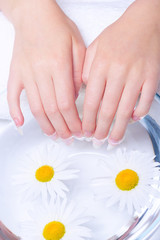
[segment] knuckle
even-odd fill
[[[35,68],[38,72],[41,71],[43,70],[41,69],[46,69],[46,67],[47,67],[49,63],[49,58],[46,62],[46,59],[40,59],[42,60],[38,59],[40,60],[33,59],[35,60],[32,60],[32,66],[34,70]]]
[[[101,115],[102,119],[107,120],[112,120],[113,116],[114,115],[113,110],[109,109],[102,109],[101,111]]]
[[[43,112],[43,111],[42,107],[38,106],[31,106],[31,111],[33,115],[37,118],[41,116]]]
[[[110,68],[110,72],[114,74],[115,76],[115,72],[118,73],[119,78],[120,76],[124,76],[124,74],[126,70],[126,64],[122,61],[118,60],[120,61],[117,61],[113,63],[112,64]]]
[[[67,101],[61,101],[59,104],[59,108],[61,112],[68,112],[71,108],[71,104],[69,100],[65,100]]]
[[[61,70],[61,69],[65,67],[63,66],[68,67],[66,65],[66,61],[63,54],[62,55],[61,57],[59,53],[59,56],[55,57],[52,61],[52,64],[55,69],[57,69]]]
[[[52,117],[56,115],[57,115],[58,111],[59,112],[58,108],[54,106],[55,107],[51,106],[50,107],[46,107],[45,112],[46,110],[47,115]]]

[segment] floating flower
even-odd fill
[[[108,207],[113,205],[119,202],[120,210],[124,210],[125,207],[127,207],[129,213],[132,214],[134,210],[140,212],[143,207],[148,205],[151,198],[148,196],[152,196],[156,197],[158,192],[159,177],[160,177],[159,166],[160,164],[154,161],[155,156],[152,156],[146,153],[142,153],[138,151],[133,151],[127,152],[126,150],[122,150],[118,149],[116,153],[106,157],[104,163],[106,172],[105,177],[97,179],[93,181],[93,186],[99,187],[95,189],[98,190],[98,196],[100,193],[100,198],[106,199],[107,205]]]
[[[19,185],[21,190],[24,194],[26,198],[31,198],[35,199],[41,195],[43,199],[47,199],[48,196],[52,196],[54,197],[59,196],[65,199],[66,194],[69,190],[63,181],[72,179],[77,178],[76,174],[78,171],[74,169],[70,169],[68,168],[72,161],[66,157],[64,153],[60,150],[58,144],[47,144],[40,146],[36,147],[28,154],[21,158],[21,162],[18,171],[17,175],[14,176],[13,183]]]
[[[84,226],[89,220],[89,218],[84,216],[82,210],[76,207],[71,201],[68,205],[66,199],[61,202],[58,198],[55,202],[51,200],[49,204],[44,206],[37,206],[30,212],[31,218],[29,221],[23,222],[22,227],[22,231],[21,236],[23,240],[78,240],[82,240],[91,238],[91,232],[88,227]]]

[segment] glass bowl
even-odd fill
[[[1,143],[0,154],[1,157],[0,162],[1,167],[0,184],[0,212],[1,220],[11,231],[7,230],[4,225],[1,225],[0,232],[0,238],[7,240],[11,240],[21,239],[19,237],[19,224],[18,220],[20,215],[25,217],[25,210],[15,196],[14,189],[11,184],[12,180],[11,176],[18,157],[26,153],[28,149],[32,147],[39,142],[47,142],[51,140],[44,136],[34,119],[26,123],[24,129],[24,137],[20,136],[11,124],[7,130],[0,135],[0,145]],[[151,237],[160,226],[160,199],[153,199],[149,208],[145,206],[140,213],[135,212],[133,217],[127,217],[125,221],[122,220],[123,224],[103,239],[100,237],[101,240],[115,240],[119,239],[142,240],[151,239]],[[130,125],[126,134],[126,140],[121,144],[129,149],[136,149],[141,144],[140,148],[144,151],[149,149],[149,151],[156,154],[155,161],[160,162],[160,128],[157,122],[149,115],[148,115],[137,123]],[[77,159],[82,156],[84,162],[90,159],[94,161],[94,157],[107,154],[107,148],[105,143],[100,150],[94,149],[91,142],[81,141],[75,140],[74,146],[66,146],[62,141],[58,140],[57,144],[59,144],[70,157],[76,157]],[[158,94],[155,99],[160,103],[160,98]],[[106,224],[106,225],[110,222],[110,218]],[[98,239],[97,235],[94,239]],[[122,218],[122,215],[118,217]],[[10,233],[14,231],[14,234]]]

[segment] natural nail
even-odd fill
[[[85,138],[86,137],[91,137],[92,136],[92,132],[86,131],[84,133]]]
[[[64,141],[66,145],[71,145],[72,144],[74,140],[73,137],[69,137],[71,138],[63,139],[63,141]]]
[[[58,137],[57,133],[55,132],[51,135],[47,135],[49,134],[44,133],[44,135],[52,139],[52,140],[56,140]]]
[[[52,140],[56,140],[58,137],[57,133],[55,133],[57,132],[53,133],[50,137]]]
[[[93,147],[97,149],[101,147],[103,145],[104,141],[105,140],[99,140],[95,138],[92,139]]]
[[[17,130],[21,136],[23,135],[23,131],[22,127],[17,127]]]
[[[16,127],[20,127],[22,125],[20,120],[18,118],[14,118],[13,120],[16,126]]]
[[[132,118],[133,120],[134,121],[139,121],[141,118],[135,115],[134,114]]]
[[[108,144],[107,149],[107,151],[113,150],[114,148],[114,146],[110,144]]]
[[[82,137],[82,133],[80,132],[76,132],[75,131],[74,136],[82,138],[80,137]]]
[[[108,143],[113,146],[115,146],[121,144],[124,140],[125,137],[124,137],[120,140],[116,140],[112,138],[110,138],[108,139]]]

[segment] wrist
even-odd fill
[[[160,27],[160,0],[135,0],[126,11],[124,14],[124,18],[127,17],[127,19],[132,21],[132,22],[136,23],[141,26],[144,26],[144,24],[150,28]]]
[[[160,0],[137,0],[133,3],[135,3],[135,5],[137,5],[142,8],[145,8],[151,11],[151,15],[152,13],[157,14],[159,15],[160,7]]]
[[[24,19],[36,16],[36,12],[37,13],[41,10],[42,12],[42,9],[44,13],[47,12],[51,5],[52,5],[52,8],[58,8],[58,6],[56,2],[56,0],[26,0],[0,0],[0,6],[1,10],[12,23],[13,23],[14,27],[15,27],[19,26]]]

